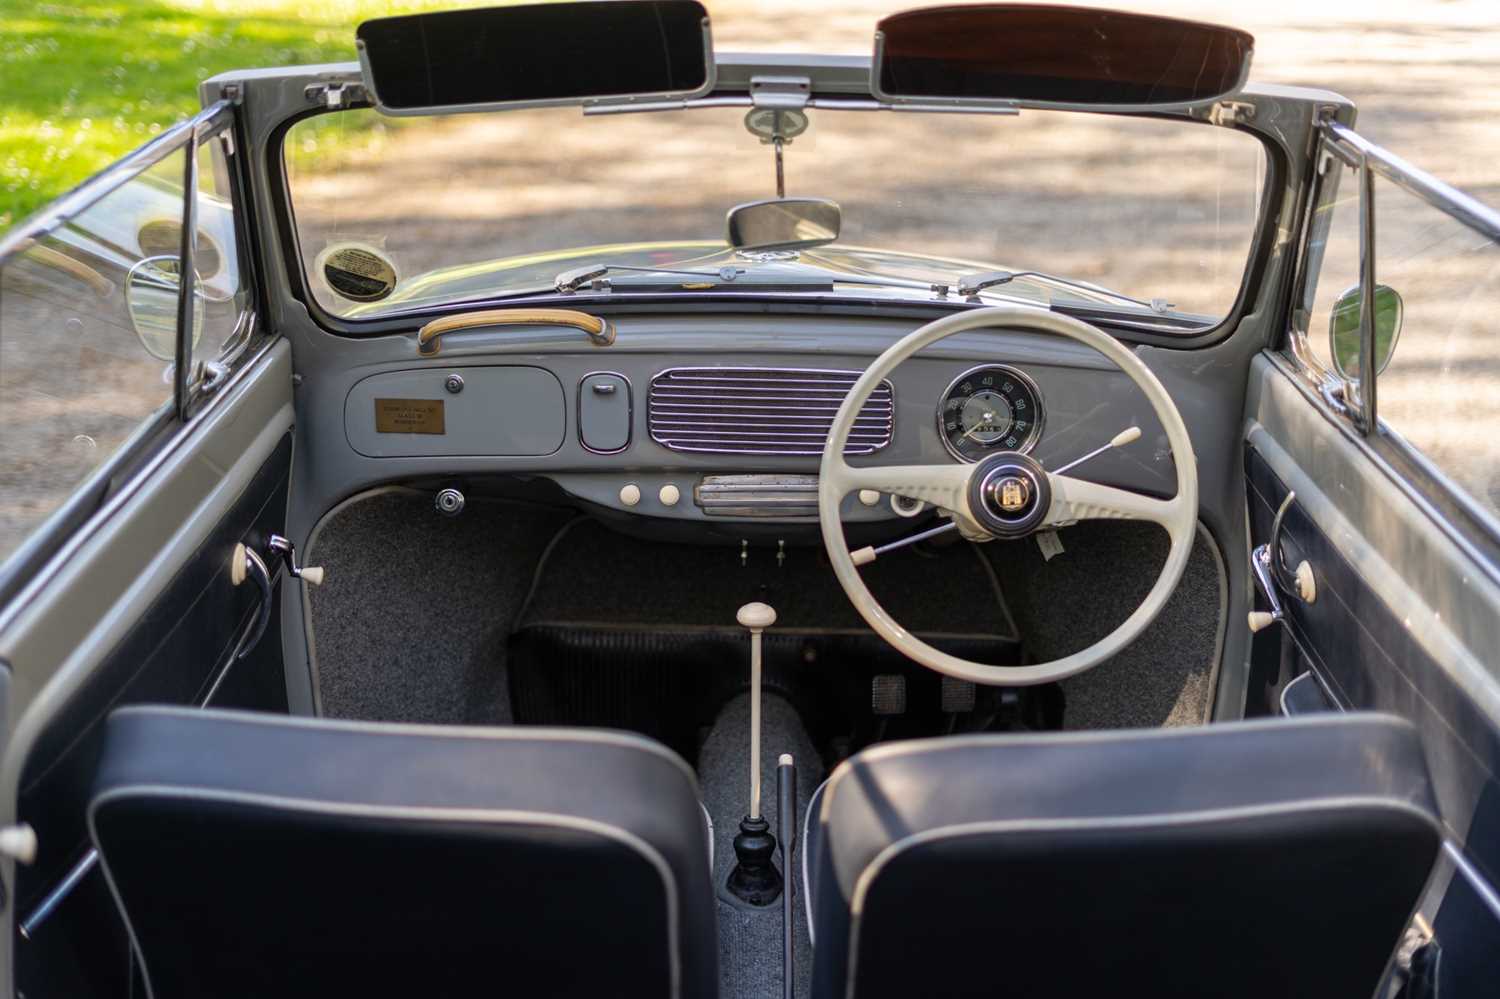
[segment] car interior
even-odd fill
[[[0,249],[0,333],[64,322],[78,311],[78,260],[119,286],[100,330],[156,330],[154,374],[167,363],[172,401],[5,562],[0,581],[5,741],[0,770],[4,995],[101,997],[478,995],[711,997],[1084,996],[1481,996],[1493,987],[1500,919],[1494,765],[1500,761],[1500,589],[1483,524],[1372,428],[1376,384],[1313,366],[1308,319],[1342,289],[1316,282],[1334,206],[1398,170],[1353,130],[1354,106],[1336,93],[1247,82],[1252,42],[1242,31],[1119,14],[1092,51],[1071,8],[1000,4],[906,12],[881,21],[871,57],[719,53],[698,3],[632,0],[388,18],[360,27],[360,63],[227,72],[201,85],[205,112],[145,148],[130,169],[186,203],[169,269],[102,233],[108,198],[82,195]],[[389,117],[393,149],[433,114],[556,117],[650,129],[656,115],[710,115],[717,107],[752,131],[759,180],[840,148],[821,122],[1101,114],[1233,133],[1259,156],[1243,250],[1213,316],[1018,267],[972,275],[842,250],[838,191],[731,206],[724,241],[689,251],[610,244],[605,255],[535,254],[504,272],[526,293],[483,291],[481,266],[434,239],[427,275],[382,243],[323,227],[298,132],[346,114]],[[1347,330],[1368,359],[1378,337],[1373,270]],[[544,80],[540,52],[573,31],[574,59]],[[1174,30],[1178,63],[1141,41]],[[1063,28],[1050,65],[1022,64]]]

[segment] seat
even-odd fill
[[[803,873],[814,941],[813,996],[828,997],[1100,996],[1363,999],[1373,995],[1432,869],[1442,839],[1420,744],[1414,728],[1393,716],[1351,714],[1213,725],[1205,728],[1090,734],[990,735],[895,743],[867,750],[841,765],[817,792],[807,814]]]
[[[89,809],[90,830],[155,999],[218,997],[466,997],[495,994],[559,997],[631,996],[670,999],[713,995],[717,987],[717,946],[708,836],[692,770],[666,747],[624,732],[536,728],[484,729],[344,722],[233,712],[131,706],[110,716]]]

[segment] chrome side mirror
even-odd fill
[[[1356,285],[1344,291],[1334,302],[1330,318],[1330,352],[1334,366],[1341,376],[1352,381],[1358,381],[1361,371],[1361,347],[1360,324],[1362,299],[1360,287]],[[1390,286],[1377,285],[1374,293],[1376,374],[1385,370],[1392,358],[1403,320],[1403,302],[1401,296]]]
[[[799,249],[831,243],[839,237],[842,216],[840,206],[831,200],[818,198],[778,198],[737,205],[728,212],[726,241],[735,249]]]
[[[176,255],[160,255],[145,258],[134,264],[128,273],[124,285],[125,298],[131,324],[144,349],[155,359],[175,363],[178,323],[178,302],[182,285]],[[195,291],[193,314],[193,342],[195,347],[202,333],[204,317],[204,295]]]

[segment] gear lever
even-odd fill
[[[738,622],[749,631],[751,640],[750,717],[750,811],[740,823],[740,832],[732,842],[738,860],[727,881],[728,890],[742,900],[754,905],[769,905],[781,894],[782,876],[772,863],[776,840],[767,821],[760,814],[761,779],[760,770],[762,632],[776,621],[776,611],[764,603],[754,602],[742,606],[737,615]]]

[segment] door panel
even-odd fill
[[[214,705],[286,711],[286,692],[273,598],[273,622],[247,658],[231,664],[228,659],[257,611],[258,595],[251,586],[234,587],[229,580],[231,551],[240,540],[263,550],[269,533],[284,531],[292,428],[290,351],[279,341],[245,369],[128,501],[53,574],[0,632],[0,657],[11,668],[13,725],[0,776],[0,807],[14,806],[16,818],[35,827],[40,845],[35,865],[8,873],[11,924],[31,919],[88,854],[84,809],[102,721],[114,707],[133,702],[201,704],[212,689]],[[71,953],[85,958],[86,983],[95,995],[120,994],[130,972],[111,901],[100,913],[99,872],[89,869],[27,938],[7,932],[18,980],[31,984],[33,994],[50,994]]]
[[[85,814],[106,717],[121,704],[147,702],[288,710],[277,610],[281,573],[272,573],[271,626],[253,647],[245,641],[260,613],[261,589],[230,582],[231,554],[240,541],[265,552],[270,534],[284,533],[292,453],[293,404],[290,349],[258,328],[246,204],[228,137],[236,122],[232,106],[222,101],[158,138],[0,238],[0,346],[9,360],[0,387],[7,445],[0,453],[0,661],[5,694],[0,722],[0,825],[30,826],[38,845],[27,867],[0,860],[0,999],[20,985],[30,995],[129,996],[140,982],[120,918],[91,851]]]
[[[1252,546],[1270,542],[1272,520],[1290,488],[1297,495],[1283,522],[1282,549],[1287,565],[1310,561],[1318,590],[1312,604],[1284,595],[1293,675],[1309,669],[1342,708],[1388,711],[1410,719],[1421,731],[1447,836],[1443,862],[1424,908],[1442,949],[1440,980],[1447,988],[1480,975],[1500,976],[1500,903],[1492,886],[1500,882],[1500,669],[1500,584],[1460,537],[1445,529],[1430,507],[1281,358],[1263,354],[1252,367],[1246,435],[1246,476]],[[1286,641],[1279,629],[1257,635],[1257,642]]]

